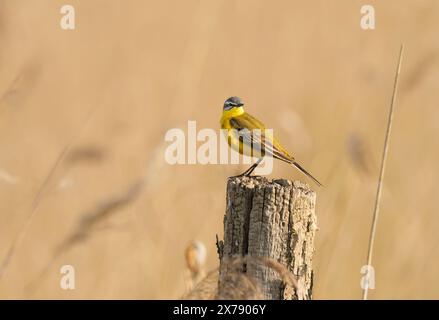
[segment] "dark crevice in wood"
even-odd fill
[[[312,260],[314,249],[314,237],[317,230],[315,212],[315,194],[307,185],[297,181],[277,180],[273,182],[261,177],[235,177],[228,180],[227,193],[227,206],[224,221],[224,242],[217,246],[222,254],[220,261],[219,294],[223,296],[232,297],[226,292],[220,292],[231,285],[225,283],[232,278],[237,266],[228,268],[227,262],[237,257],[246,257],[238,262],[239,271],[255,281],[260,288],[262,297],[266,299],[311,299],[313,277]],[[263,263],[264,259],[270,259],[279,263],[297,280],[297,286],[286,282],[280,277],[278,272],[268,265]]]

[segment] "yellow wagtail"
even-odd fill
[[[260,158],[250,168],[239,176],[246,176],[250,175],[266,155],[271,156],[294,166],[320,186],[323,185],[300,165],[295,160],[279,142],[275,137],[267,136],[265,125],[257,119],[244,111],[242,100],[238,97],[230,97],[225,101],[222,116],[220,121],[222,129],[227,129],[227,139],[230,147],[240,153],[252,157]]]

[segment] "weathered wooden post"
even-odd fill
[[[218,249],[220,257],[220,267],[218,295],[225,298],[232,298],[237,297],[231,291],[230,281],[237,278],[230,275],[237,270],[235,263],[239,264],[238,272],[251,279],[258,288],[260,293],[259,297],[266,299],[279,300],[311,299],[313,280],[312,260],[314,251],[314,238],[317,228],[315,210],[316,195],[307,185],[298,181],[278,180],[269,181],[263,177],[235,177],[229,178],[227,188],[227,202],[224,220],[224,241],[218,242]],[[296,281],[295,285],[287,284],[273,267],[264,262],[266,258],[276,261],[292,274]],[[234,259],[233,267],[229,267]]]

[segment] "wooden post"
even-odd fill
[[[231,273],[236,273],[236,260],[239,265],[238,272],[254,282],[260,293],[259,298],[275,300],[293,300],[311,299],[313,280],[312,260],[314,251],[314,238],[317,228],[315,212],[315,203],[316,195],[307,185],[298,181],[278,180],[269,181],[263,177],[233,177],[228,179],[226,212],[224,219],[224,241],[217,242],[220,261],[219,289],[218,293],[219,297],[232,298],[237,297],[230,292],[230,282],[237,277],[231,277]],[[273,261],[292,274],[295,281],[294,285],[286,283],[280,271],[264,261]],[[239,298],[247,297],[244,292]],[[232,260],[235,267],[229,267]]]

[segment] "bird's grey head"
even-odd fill
[[[243,100],[242,102],[241,98],[235,96],[229,98],[225,101],[223,109],[226,110],[230,110],[235,107],[240,107],[244,105]]]

